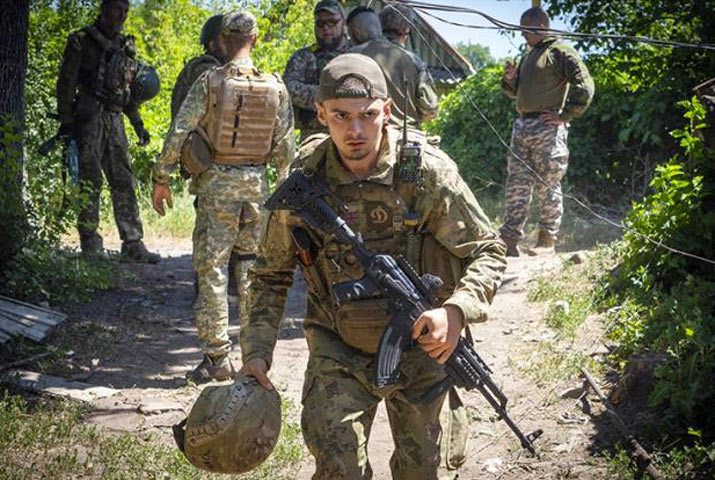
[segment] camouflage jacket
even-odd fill
[[[389,94],[393,101],[390,122],[401,129],[406,114],[409,128],[420,128],[420,124],[437,117],[438,111],[438,98],[432,78],[422,60],[415,54],[383,37],[379,37],[352,48],[349,52],[363,54],[372,58],[380,65],[386,78]],[[407,108],[405,112],[405,97],[407,97]],[[405,90],[405,79],[408,83]]]
[[[374,172],[365,179],[357,180],[342,164],[332,140],[325,134],[314,135],[303,144],[294,166],[324,177],[335,195],[349,207],[343,217],[353,231],[360,234],[369,250],[376,253],[403,254],[420,273],[434,273],[446,281],[438,296],[444,303],[460,307],[466,322],[483,321],[506,265],[504,244],[493,230],[473,194],[460,176],[456,165],[444,152],[426,143],[421,132],[410,130],[410,138],[423,144],[421,182],[416,183],[405,177],[399,162],[400,130],[388,126]],[[271,213],[264,224],[258,258],[250,271],[249,312],[247,324],[242,324],[240,339],[243,362],[260,357],[271,363],[287,292],[291,285],[297,261],[291,231],[296,226],[307,230],[316,248],[313,266],[300,263],[308,285],[308,314],[303,325],[310,345],[313,330],[337,332],[336,317],[341,314],[332,297],[332,282],[361,278],[364,273],[352,254],[351,247],[337,242],[335,236],[311,228],[301,219],[285,210]],[[375,298],[372,309],[380,305],[380,298]]]
[[[182,147],[190,132],[196,129],[207,113],[208,93],[208,71],[205,71],[192,86],[180,108],[168,134],[161,153],[152,171],[153,182],[164,184],[168,183],[170,172],[179,162]],[[280,89],[280,97],[277,117],[273,134],[272,146],[268,163],[274,166],[280,177],[285,174],[293,157],[295,146],[293,127],[293,114],[288,94],[283,83],[279,81]],[[242,58],[229,61],[237,65],[254,66],[250,58]]]
[[[344,52],[350,47],[346,41],[344,46],[338,49],[330,51],[323,50],[316,44],[299,49],[292,54],[284,70],[283,78],[294,108],[295,118],[295,127],[310,133],[327,131],[326,127],[319,124],[316,118],[314,103],[317,97],[320,74],[327,63],[334,58]],[[305,138],[306,134],[301,136]]]
[[[136,72],[134,37],[120,34],[111,40],[103,35],[97,23],[88,27],[70,34],[65,48],[56,87],[58,113],[62,124],[69,124],[85,121],[102,110],[101,106],[112,111],[124,111],[133,125],[141,124],[141,118],[138,109],[138,104],[130,101],[129,86]],[[119,55],[109,55],[109,50],[122,53]]]
[[[502,78],[502,88],[507,95],[516,99],[516,109],[520,113],[551,111],[561,111],[561,116],[564,120],[569,121],[582,115],[589,106],[594,94],[595,86],[586,66],[573,48],[554,37],[548,37],[529,50],[519,63],[516,77],[511,83]]]
[[[207,53],[193,58],[187,62],[177,77],[172,93],[171,100],[171,123],[173,123],[181,105],[195,81],[199,78],[202,73],[216,66],[219,66],[223,63],[213,55]]]

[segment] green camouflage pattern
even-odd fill
[[[262,215],[260,207],[267,195],[268,189],[264,166],[245,166],[237,167],[215,164],[192,180],[189,192],[197,196],[197,215],[193,238],[193,262],[198,280],[198,293],[194,305],[195,320],[202,349],[205,354],[216,356],[227,354],[231,348],[228,332],[227,270],[231,250],[235,249],[240,256],[253,256],[256,252]],[[207,74],[203,73],[192,86],[173,123],[161,154],[153,170],[154,182],[166,183],[171,169],[179,162],[181,146],[190,132],[196,128],[207,112]],[[294,142],[292,108],[284,85],[280,83],[280,100],[269,161],[276,169],[280,181],[285,175],[294,153]],[[246,316],[247,283],[245,274],[238,277],[239,314],[243,322]],[[249,57],[231,61],[238,65],[253,66]],[[247,265],[239,265],[242,271],[247,269]]]
[[[510,148],[514,155],[507,153],[508,171],[506,190],[505,222],[499,231],[505,236],[519,240],[523,235],[523,228],[526,222],[532,194],[535,188],[540,207],[539,229],[547,232],[555,237],[558,233],[563,212],[563,201],[560,183],[567,170],[569,154],[567,146],[568,127],[564,124],[556,126],[547,125],[538,118],[518,118],[514,123],[512,133]],[[532,169],[542,178],[543,182],[534,175]]]
[[[290,96],[295,114],[295,127],[301,131],[300,136],[301,142],[311,135],[322,132],[327,132],[327,127],[320,124],[317,120],[314,104],[317,98],[320,75],[324,67],[330,60],[347,51],[349,47],[346,41],[344,46],[332,51],[323,50],[316,44],[296,50],[288,60],[283,75],[283,79]]]
[[[516,77],[511,83],[502,78],[502,88],[507,95],[516,99],[516,109],[520,113],[551,111],[559,111],[562,118],[567,122],[582,115],[587,109],[593,97],[595,89],[594,82],[587,68],[576,51],[570,46],[554,37],[548,37],[529,50],[519,63]]]
[[[221,61],[211,54],[207,53],[193,58],[187,62],[177,77],[172,93],[171,100],[171,122],[173,123],[180,107],[187,95],[194,82],[205,72],[210,69],[221,65]]]
[[[362,269],[354,261],[350,249],[322,233],[311,229],[300,219],[285,211],[271,212],[264,226],[258,259],[249,273],[249,316],[239,332],[243,362],[262,357],[270,366],[286,297],[297,262],[290,231],[295,225],[305,228],[319,247],[313,267],[300,266],[308,284],[308,311],[303,325],[311,354],[304,386],[303,432],[310,449],[316,459],[316,472],[313,478],[370,478],[370,469],[365,447],[376,405],[383,398],[386,402],[397,447],[391,462],[393,478],[438,478],[440,428],[439,417],[443,396],[431,404],[418,405],[408,401],[407,397],[431,385],[445,373],[418,348],[410,350],[400,364],[402,379],[398,384],[378,391],[370,383],[375,357],[350,347],[337,330],[338,313],[330,292],[331,282],[362,277]],[[340,163],[334,144],[327,135],[317,135],[304,142],[295,165],[325,177],[332,190],[348,207],[345,219],[353,230],[360,233],[368,249],[380,253],[409,254],[411,243],[418,242],[419,232],[436,240],[451,258],[456,258],[461,268],[454,289],[444,302],[461,308],[467,322],[483,321],[506,265],[504,245],[494,232],[472,193],[459,175],[456,164],[442,151],[428,144],[419,132],[410,131],[410,138],[423,144],[422,183],[418,185],[402,180],[398,166],[400,131],[388,126],[376,167],[368,178],[359,182]],[[423,251],[411,259],[421,274],[430,252]],[[403,221],[407,212],[415,213],[419,221],[416,227],[407,227]]]

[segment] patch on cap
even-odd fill
[[[221,25],[221,33],[228,35],[233,35],[247,37],[258,33],[257,22],[256,18],[251,13],[235,10],[224,15]]]
[[[328,63],[321,73],[317,101],[322,102],[329,99],[346,98],[385,98],[389,96],[384,75],[378,64],[370,57],[355,53],[348,53],[339,56]]]

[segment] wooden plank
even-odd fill
[[[44,322],[42,323],[51,322],[53,326],[67,318],[66,315],[62,313],[42,307],[30,304],[24,302],[0,295],[0,309],[14,312],[28,318]]]
[[[31,322],[26,322],[10,317],[6,317],[3,312],[0,312],[0,329],[13,336],[21,335],[38,342],[46,337],[51,327],[40,324],[34,324]]]
[[[11,339],[12,337],[4,332],[5,331],[0,330],[0,344],[2,344]]]
[[[106,387],[92,385],[82,382],[71,381],[61,378],[25,370],[11,370],[4,376],[8,381],[20,387],[39,392],[76,399],[81,401],[90,402],[97,399],[111,396],[120,392],[118,390]]]
[[[33,312],[25,307],[17,306],[7,303],[4,304],[0,303],[0,312],[4,313],[8,315],[13,315],[19,318],[24,318],[35,323],[42,323],[50,326],[54,326],[63,321],[67,317],[57,316],[51,316],[42,312]]]

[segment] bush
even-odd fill
[[[665,249],[662,244],[696,255],[712,259],[715,224],[715,168],[713,152],[705,147],[696,133],[704,127],[705,110],[696,99],[679,104],[687,109],[688,126],[672,133],[684,150],[684,155],[675,156],[666,164],[657,168],[656,175],[650,185],[653,191],[643,202],[635,204],[626,221],[629,228],[620,246],[620,266],[616,275],[607,279],[611,295],[610,302],[628,305],[628,314],[620,316],[614,335],[621,343],[621,356],[648,350],[667,352],[671,357],[656,373],[657,383],[650,399],[651,405],[668,405],[671,419],[683,429],[687,425],[701,432],[704,439],[715,439],[715,413],[712,409],[715,399],[715,325],[715,269],[712,264]]]

